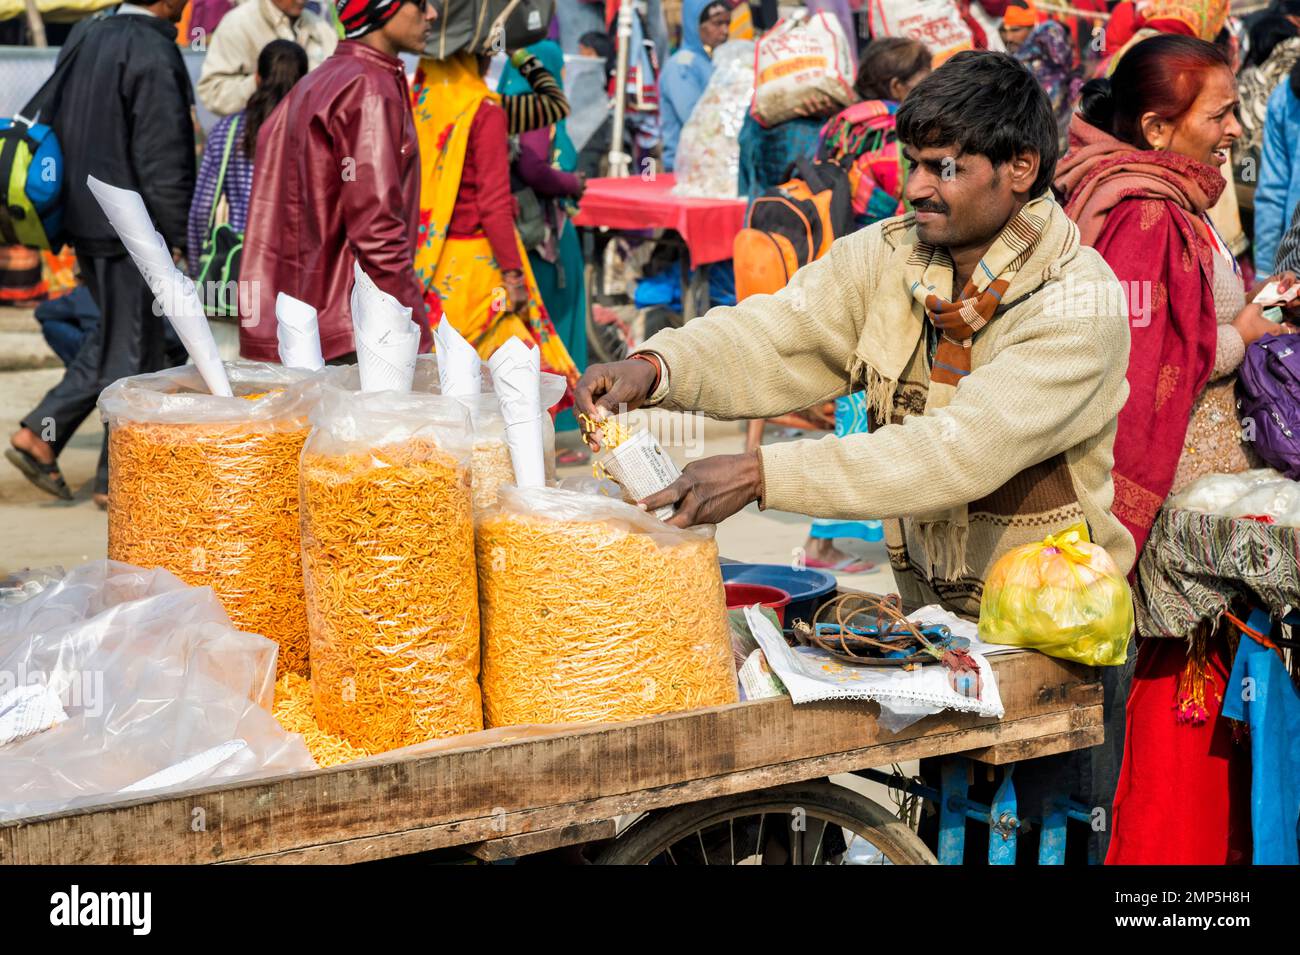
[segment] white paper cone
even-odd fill
[[[277,296],[276,307],[278,354],[281,362],[285,367],[316,371],[324,367],[319,332],[318,314],[315,308],[281,291]]]
[[[156,293],[162,307],[204,381],[212,394],[230,397],[233,393],[206,316],[192,281],[173,268],[172,274],[164,279],[160,291]]]
[[[454,397],[468,397],[482,393],[482,363],[475,348],[469,344],[444,315],[433,333],[438,366],[441,394]]]
[[[411,320],[412,308],[403,306],[391,295],[379,289],[359,265],[355,264],[351,304],[354,340],[357,352],[361,389],[366,392],[390,390],[409,392],[413,383],[420,338],[419,329]]]
[[[229,397],[232,391],[202,306],[192,282],[176,268],[165,242],[155,229],[142,198],[135,192],[108,185],[88,175],[87,184],[171,323],[212,394]]]
[[[540,351],[529,347],[517,338],[511,338],[496,350],[488,362],[506,426],[506,439],[511,455],[517,486],[522,487],[539,487],[545,485],[543,426],[540,392]]]
[[[377,339],[370,339],[364,334],[355,334],[361,389],[366,392],[389,391],[409,392],[413,384],[419,343],[418,334],[406,336],[400,333],[389,332]]]

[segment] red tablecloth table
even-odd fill
[[[691,268],[732,259],[733,239],[742,227],[747,203],[742,199],[704,199],[679,197],[672,194],[675,178],[672,174],[662,173],[649,180],[636,176],[625,178],[599,178],[589,180],[574,222],[577,226],[632,230],[661,228],[674,230],[681,235],[689,251]]]

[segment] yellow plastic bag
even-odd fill
[[[1014,548],[996,562],[985,584],[980,608],[979,635],[984,641],[1036,649],[1048,655],[1092,665],[1118,665],[1124,662],[1134,626],[1133,600],[1127,582],[1105,549],[1088,541],[1078,528],[1048,536],[1041,542]]]

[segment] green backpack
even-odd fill
[[[239,314],[238,278],[243,236],[226,222],[217,223],[217,213],[222,197],[225,177],[239,124],[232,120],[227,132],[221,164],[207,227],[207,235],[200,253],[196,283],[198,295],[208,317],[223,318],[237,318]]]

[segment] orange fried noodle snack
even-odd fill
[[[415,438],[341,454],[317,453],[310,442],[302,460],[302,540],[311,645],[312,684],[318,728],[373,753],[432,739],[483,729],[479,682],[479,643],[469,465],[428,438]]]
[[[738,694],[716,544],[708,533],[676,530],[620,501],[549,488],[503,489],[501,509],[479,522],[477,545],[483,637],[483,692],[488,725],[626,720],[661,713],[737,702]]]
[[[352,745],[342,738],[323,732],[316,723],[313,708],[312,688],[309,680],[296,673],[287,673],[276,682],[273,715],[286,732],[301,734],[312,757],[322,769],[369,756],[368,752]]]
[[[139,566],[164,568],[193,586],[211,586],[237,628],[269,637],[278,644],[277,674],[308,672],[308,642],[299,539],[298,460],[309,429],[303,396],[292,372],[249,363],[230,363],[229,374],[237,392],[251,392],[230,399],[183,390],[198,373],[183,368],[122,380],[107,388],[101,401],[109,427],[108,558]]]

